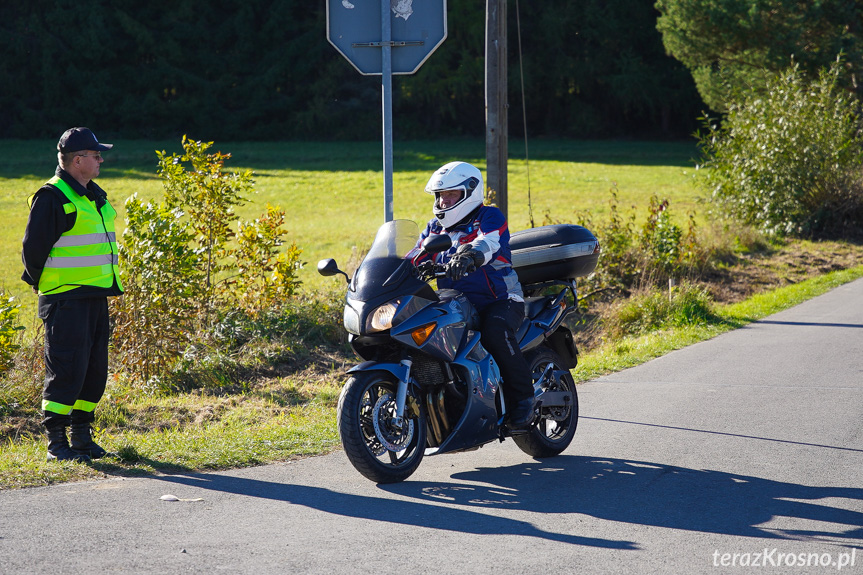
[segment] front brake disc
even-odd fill
[[[383,446],[388,450],[394,452],[400,452],[405,450],[413,437],[414,427],[413,419],[403,420],[403,429],[395,428],[394,422],[396,406],[392,393],[387,393],[378,398],[373,410],[372,418],[376,436]]]

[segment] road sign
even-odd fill
[[[446,18],[446,0],[327,0],[327,40],[363,75],[381,75],[382,95],[383,129],[384,215],[386,222],[393,220],[392,149],[392,74],[413,74],[447,37]]]
[[[380,0],[327,0],[327,40],[363,75],[379,75],[383,74],[382,47],[392,47],[392,74],[413,74],[447,37],[446,0],[383,0],[390,3],[389,16],[392,37],[384,39],[384,27]]]

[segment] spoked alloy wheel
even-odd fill
[[[338,406],[338,428],[343,447],[352,465],[365,477],[377,483],[392,483],[404,480],[414,472],[421,462],[426,444],[426,426],[425,415],[420,402],[409,398],[403,423],[400,427],[395,422],[397,384],[392,376],[385,372],[361,372],[351,377],[341,391]]]
[[[569,391],[572,396],[572,402],[570,406],[542,408],[539,418],[526,434],[513,435],[513,440],[525,453],[538,458],[555,456],[564,451],[570,444],[575,434],[578,418],[578,402],[575,382],[559,355],[546,347],[541,346],[524,355],[533,373],[542,374],[550,363],[553,371],[562,371],[566,373],[558,379],[552,377],[544,391]]]

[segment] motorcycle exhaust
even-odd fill
[[[433,399],[432,394],[428,393],[425,397],[426,403],[426,410],[432,433],[430,439],[432,439],[435,444],[431,446],[436,447],[440,445],[442,441],[440,426],[436,412],[436,410]]]
[[[438,447],[448,437],[450,430],[448,419],[446,415],[444,400],[444,391],[442,388],[437,394],[431,393],[426,394],[426,408],[428,416],[428,420],[431,427],[432,435],[435,444],[431,447]]]
[[[437,401],[438,415],[440,419],[440,425],[442,429],[443,435],[444,438],[448,437],[450,430],[448,419],[444,403],[444,389],[442,388],[437,395]]]

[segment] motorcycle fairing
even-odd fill
[[[410,348],[418,348],[431,357],[449,362],[453,361],[468,332],[477,325],[476,312],[466,297],[454,291],[448,299],[428,305],[424,309],[409,316],[401,313],[402,309],[399,309],[393,322],[394,326],[390,331],[391,338]],[[433,323],[437,324],[434,331],[419,347],[413,339],[412,332],[418,328]],[[407,318],[404,322],[396,323],[400,315]]]
[[[365,260],[356,273],[352,281],[352,286],[360,286],[348,290],[344,319],[346,329],[351,333],[359,335],[366,333],[368,316],[383,304],[400,297],[406,301],[408,296],[417,296],[427,302],[437,301],[438,297],[430,286],[415,275],[412,264],[408,261],[400,258],[378,258],[370,260]]]
[[[577,364],[577,350],[570,330],[562,325],[557,330],[551,331],[548,327],[561,323],[566,316],[575,312],[575,307],[566,306],[565,295],[565,290],[554,296],[547,296],[525,299],[525,320],[517,332],[516,337],[523,353],[544,343],[559,354],[566,361],[569,368],[575,368]]]
[[[426,451],[427,455],[446,453],[475,447],[499,439],[497,422],[499,415],[495,399],[500,385],[500,371],[492,357],[481,345],[479,332],[469,331],[469,341],[452,363],[453,369],[462,381],[477,382],[474,387],[465,391],[471,396],[463,413],[451,432],[438,448]]]

